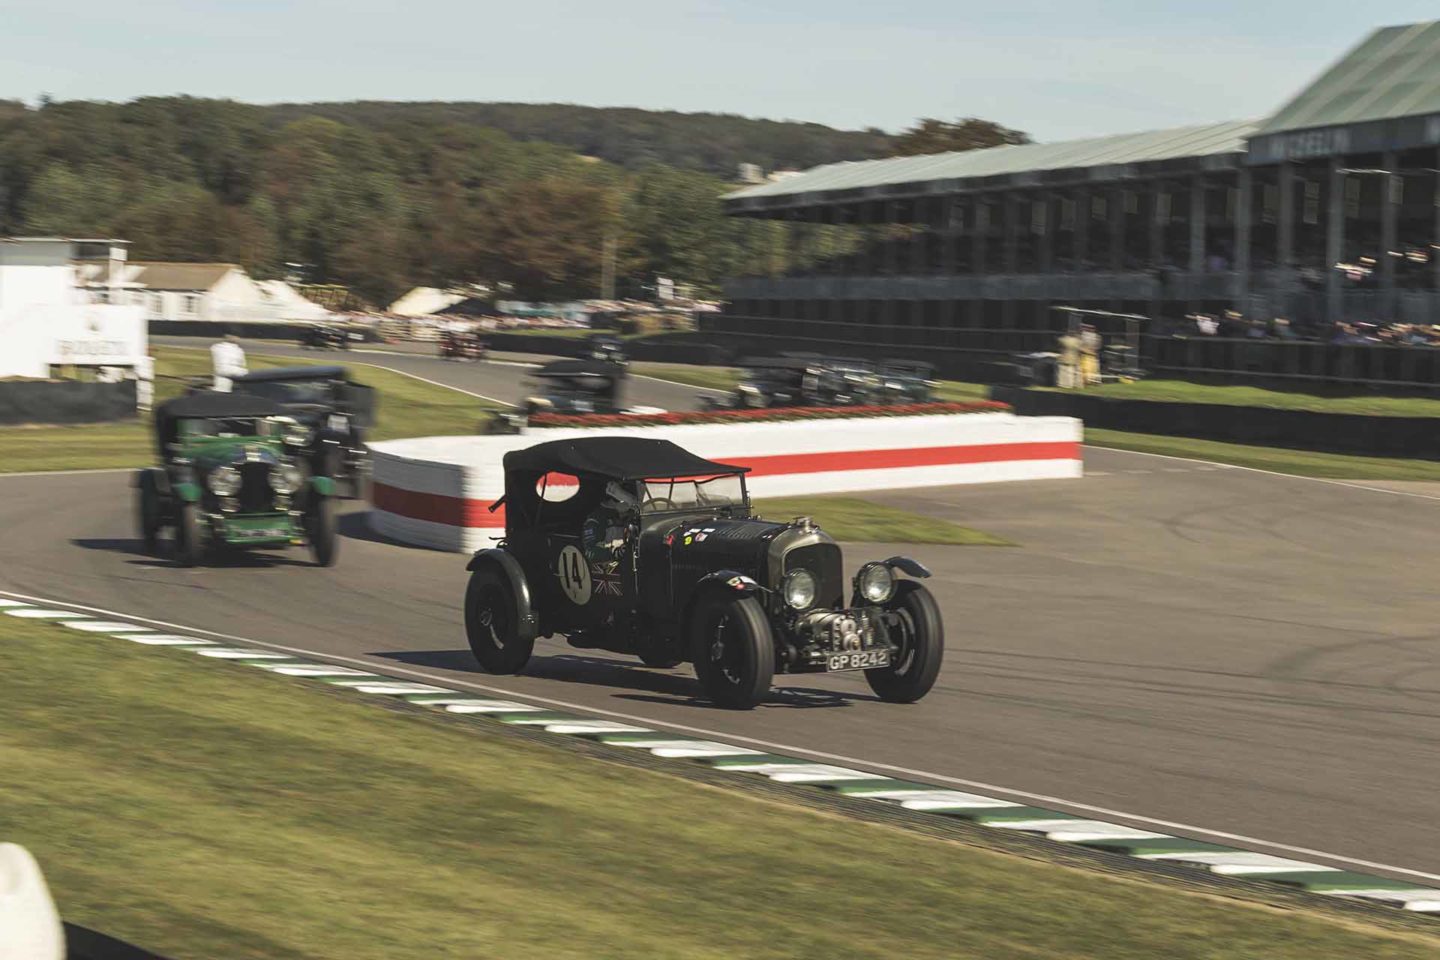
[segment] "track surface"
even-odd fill
[[[537,392],[531,377],[533,366],[511,361],[486,361],[470,362],[444,361],[433,355],[415,354],[408,350],[394,350],[378,345],[373,348],[348,351],[316,351],[261,341],[241,341],[248,354],[293,357],[303,360],[355,366],[354,375],[357,380],[364,381],[362,364],[378,365],[428,379],[510,404],[517,404]],[[698,395],[711,391],[646,377],[630,376],[623,387],[622,401],[627,405],[655,406],[668,410],[691,410],[699,408]],[[157,344],[205,348],[209,342],[197,337],[157,337],[152,339]],[[553,359],[535,357],[537,362]]]
[[[801,677],[753,713],[725,713],[698,702],[689,669],[655,672],[630,661],[543,640],[525,677],[499,678],[476,673],[460,625],[464,557],[393,546],[370,537],[358,512],[345,516],[340,561],[332,570],[309,567],[302,551],[251,555],[232,565],[183,570],[139,554],[126,472],[0,478],[0,587],[423,673],[446,683],[474,684],[839,756],[889,772],[903,768],[1430,873],[1440,873],[1440,629],[1439,500],[1117,451],[1091,449],[1085,479],[888,492],[869,496],[1011,537],[1021,548],[847,546],[847,567],[904,549],[931,564],[949,635],[946,661],[937,690],[917,706],[884,705],[855,676]],[[448,381],[490,368],[417,359],[419,375]],[[395,357],[363,357],[403,370]],[[492,377],[477,392],[500,390]]]

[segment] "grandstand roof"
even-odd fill
[[[1006,146],[960,152],[830,164],[775,182],[749,187],[725,196],[726,201],[741,201],[900,184],[977,179],[1033,172],[1067,170],[1243,153],[1246,138],[1255,131],[1254,121],[1232,121],[1221,123],[1067,141]]]
[[[1440,113],[1440,20],[1378,29],[1337,62],[1261,126],[1258,135]]]

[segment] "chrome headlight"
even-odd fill
[[[795,569],[786,575],[782,584],[783,597],[788,605],[797,610],[806,610],[815,602],[817,588],[815,577],[806,569]]]
[[[304,472],[299,466],[291,463],[277,464],[270,472],[270,483],[272,488],[276,493],[287,496],[291,495],[299,490],[305,479]]]
[[[230,465],[222,465],[211,471],[207,479],[207,484],[210,490],[220,497],[230,497],[235,495],[241,487],[241,476],[239,470]]]
[[[311,443],[314,432],[307,426],[298,422],[291,422],[284,425],[284,442],[288,445],[300,447],[307,446]]]
[[[872,603],[883,603],[892,597],[895,586],[895,575],[887,563],[871,562],[862,567],[856,578],[857,591],[866,600]]]

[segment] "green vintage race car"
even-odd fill
[[[310,431],[292,418],[273,400],[237,394],[198,392],[165,403],[156,409],[154,426],[160,465],[143,469],[135,476],[138,528],[147,553],[157,554],[162,530],[173,527],[175,562],[183,567],[196,565],[211,548],[273,547],[307,543],[317,564],[327,567],[335,562],[337,547],[334,477],[312,474],[306,451]]]

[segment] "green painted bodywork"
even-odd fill
[[[199,502],[201,498],[202,492],[201,488],[198,484],[191,482],[183,482],[174,485],[173,489],[176,496],[184,502],[190,503]]]
[[[334,496],[336,487],[335,481],[332,477],[324,476],[312,476],[310,481],[312,489],[316,494],[323,496]]]

